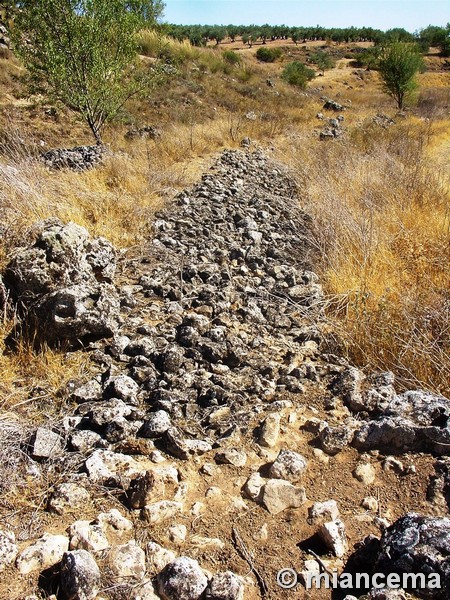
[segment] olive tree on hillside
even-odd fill
[[[310,60],[317,65],[318,69],[322,72],[322,75],[324,75],[324,71],[333,68],[335,65],[335,61],[331,55],[327,52],[323,50],[319,49],[310,56]]]
[[[396,42],[383,48],[378,59],[378,68],[384,84],[384,89],[390,96],[394,98],[399,109],[402,110],[405,101],[417,87],[415,76],[423,67],[423,59],[418,47],[414,44],[400,42]]]
[[[156,18],[161,15],[163,5],[160,0],[22,0],[15,15],[13,32],[16,52],[25,64],[36,87],[50,97],[61,102],[81,115],[90,128],[97,142],[101,144],[101,137],[105,124],[115,118],[128,99],[143,90],[156,75],[156,71],[144,73],[138,67],[136,49],[136,33],[145,24],[154,23]]]

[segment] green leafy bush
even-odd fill
[[[281,57],[283,53],[280,48],[274,48],[262,47],[257,50],[256,55],[257,59],[262,62],[270,63],[274,62]]]
[[[231,50],[226,50],[224,51],[223,52],[223,59],[228,63],[234,66],[242,64],[241,63],[241,59],[240,55],[235,52]]]
[[[315,76],[315,72],[300,61],[294,61],[287,64],[283,70],[282,77],[286,82],[290,84],[304,89],[308,81],[312,80]]]

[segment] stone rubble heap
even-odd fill
[[[164,523],[173,546],[182,546],[190,535],[181,520],[200,516],[203,504],[191,501],[192,489],[182,470],[193,462],[206,477],[225,464],[239,471],[247,467],[250,456],[260,457],[259,468],[243,478],[241,496],[232,499],[237,510],[254,501],[273,516],[306,504],[304,480],[310,460],[282,441],[286,411],[300,409],[315,394],[322,398],[328,419],[312,418],[301,424],[322,456],[332,456],[351,446],[362,452],[377,450],[385,453],[426,452],[445,454],[449,445],[449,401],[421,390],[397,394],[391,372],[366,376],[341,358],[324,352],[326,329],[322,288],[310,265],[314,259],[310,218],[299,209],[293,180],[260,152],[226,152],[196,186],[183,192],[156,217],[153,241],[143,254],[120,265],[127,278],[126,286],[117,284],[117,254],[105,239],[92,239],[82,227],[53,220],[38,225],[30,246],[16,250],[4,274],[5,294],[17,304],[22,326],[39,342],[86,347],[98,372],[88,381],[73,383],[68,392],[75,409],[54,426],[39,426],[27,442],[26,452],[37,468],[48,463],[72,473],[53,490],[48,500],[48,511],[64,516],[75,510],[79,517],[62,535],[48,534],[20,551],[13,532],[0,531],[0,571],[14,564],[21,574],[58,567],[60,584],[69,599],[89,600],[98,597],[106,574],[126,589],[126,597],[136,600],[242,600],[247,580],[230,571],[206,573],[196,560],[151,541],[144,544],[133,536],[133,522],[116,509],[99,514],[95,520],[83,519],[83,507],[90,503],[92,485],[121,492],[124,511],[145,523],[150,531]],[[407,562],[419,570],[427,561],[442,574],[445,587],[422,597],[445,599],[450,589],[449,549],[443,532],[450,531],[450,521],[412,515],[391,525],[376,516],[385,532],[371,556],[371,563],[390,572],[392,558],[400,571]],[[345,525],[335,501],[331,500],[310,506],[309,518],[326,550],[342,559],[350,551]],[[441,458],[431,492],[443,499],[448,492],[448,464]],[[374,481],[376,473],[365,454],[353,475],[366,486]],[[200,546],[222,548],[224,543],[218,538],[198,538]],[[398,458],[387,457],[385,468],[407,472]],[[369,496],[363,500],[367,510],[377,512],[378,500]],[[206,498],[220,497],[221,489],[210,487]]]

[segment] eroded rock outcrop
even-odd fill
[[[28,336],[51,345],[78,344],[88,340],[111,336],[117,330],[120,306],[119,296],[112,282],[115,271],[115,250],[109,242],[102,238],[91,238],[86,229],[73,223],[63,224],[55,218],[40,223],[35,227],[33,244],[16,250],[5,271],[5,283],[18,307],[22,320],[18,330],[25,331]]]

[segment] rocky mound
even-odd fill
[[[139,254],[119,263],[120,276],[115,275],[115,252],[105,240],[92,240],[82,227],[52,222],[42,223],[31,245],[16,252],[5,273],[4,294],[24,307],[22,319],[50,342],[78,339],[89,353],[96,371],[90,380],[70,383],[67,393],[74,409],[57,423],[36,427],[21,448],[26,452],[27,468],[57,481],[48,491],[46,511],[66,523],[59,536],[48,525],[42,537],[20,548],[13,530],[0,532],[0,570],[17,568],[21,574],[41,573],[41,589],[69,598],[114,598],[187,600],[243,598],[285,598],[286,591],[325,567],[342,569],[351,549],[348,528],[359,542],[369,526],[383,530],[391,524],[382,516],[374,482],[383,481],[383,493],[393,494],[391,477],[414,478],[416,469],[389,455],[410,452],[444,454],[448,438],[448,400],[423,392],[396,393],[392,373],[365,375],[342,358],[323,352],[327,329],[323,316],[324,300],[320,284],[312,269],[314,258],[310,219],[299,208],[295,185],[284,169],[258,152],[226,152],[196,186],[182,193],[156,217],[153,240]],[[421,534],[424,522],[435,532],[435,523],[416,515],[396,522],[365,560],[365,568],[404,569],[401,552],[391,562],[390,546],[417,534],[421,541],[420,551],[408,546],[411,568],[419,571],[427,560],[447,578],[448,549],[439,536]],[[306,551],[320,562],[309,560],[290,586],[276,575],[277,569],[287,565],[308,530]],[[445,505],[448,465],[440,460],[431,492]],[[351,517],[361,502],[366,514],[354,526]],[[102,309],[102,292],[109,300],[110,311]],[[99,499],[116,501],[99,511]],[[345,506],[346,522],[334,497]],[[51,576],[42,579],[42,573],[51,567]],[[73,303],[66,301],[84,289]],[[443,597],[424,592],[419,597]],[[253,542],[253,554],[245,545]]]

